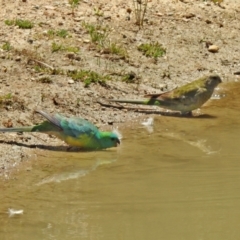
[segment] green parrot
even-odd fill
[[[145,99],[138,100],[118,99],[113,99],[108,100],[114,102],[127,103],[137,104],[150,105],[155,105],[164,108],[176,111],[180,111],[182,114],[186,114],[191,113],[191,111],[200,107],[210,98],[215,88],[218,84],[222,82],[221,78],[217,75],[210,75],[198,79],[192,82],[178,88],[176,88],[170,91],[158,94],[151,94],[145,95]]]
[[[54,135],[60,139],[64,141],[71,146],[78,147],[84,150],[97,150],[115,147],[120,143],[120,135],[117,131],[109,132],[103,132],[98,130],[98,128],[88,121],[81,118],[68,118],[58,114],[52,116],[45,112],[40,110],[35,111],[40,114],[48,120],[37,125],[31,126],[12,128],[0,128],[0,132],[37,132],[49,134]]]

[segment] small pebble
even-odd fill
[[[68,82],[68,84],[73,84],[75,81],[71,79],[69,79]]]
[[[209,52],[216,53],[219,51],[219,47],[215,45],[210,45],[208,49]]]

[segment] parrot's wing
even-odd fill
[[[61,131],[63,131],[60,121],[60,118],[58,116],[60,115],[56,114],[55,116],[52,116],[45,112],[41,110],[37,110],[34,112],[36,112],[43,116],[44,117],[55,126]]]
[[[160,93],[147,94],[143,96],[145,97],[156,98],[157,98],[161,96],[166,94],[167,96],[167,94],[172,92],[172,91],[176,89],[175,87],[173,90],[168,91]]]
[[[77,117],[72,118],[68,118],[63,116],[59,114],[55,114],[54,116],[50,115],[47,113],[43,111],[39,110],[35,111],[40,114],[44,117],[51,123],[58,128],[59,131],[64,132],[65,135],[68,135],[73,137],[77,137],[82,134],[85,134],[91,136],[96,134],[97,131],[98,133],[98,128],[88,121],[84,119],[80,118],[75,118]]]
[[[98,128],[88,121],[80,118],[67,118],[60,115],[55,116],[58,118],[59,118],[60,124],[65,134],[66,134],[73,137],[77,137],[84,134],[90,136],[90,137],[94,135],[98,132]]]

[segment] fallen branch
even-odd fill
[[[30,59],[33,61],[43,66],[52,70],[52,72],[55,68],[49,65],[48,64],[41,61],[34,59]]]

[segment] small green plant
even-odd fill
[[[40,65],[36,65],[35,64],[34,69],[37,73],[44,72],[45,72],[43,67],[39,66]]]
[[[60,44],[59,44],[55,42],[53,42],[52,45],[52,52],[63,51],[71,52],[75,53],[79,52],[79,48],[74,46],[67,46]]]
[[[10,93],[7,94],[2,96],[1,95],[0,99],[11,99],[12,98],[12,94]]]
[[[5,24],[9,26],[15,25],[15,20],[5,20]]]
[[[74,11],[75,9],[78,5],[80,1],[81,0],[68,0],[68,1],[71,6],[72,10],[72,14],[74,17],[75,13]]]
[[[47,36],[50,38],[54,38],[55,34],[55,31],[51,29],[47,31]]]
[[[147,10],[147,6],[148,0],[133,0],[134,7],[134,11],[136,20],[136,24],[140,26],[138,27],[142,27],[143,25],[144,18]]]
[[[111,54],[115,54],[120,56],[125,59],[128,57],[127,50],[121,46],[114,42],[113,42],[109,44],[109,47],[108,47]]]
[[[59,51],[63,50],[64,49],[62,44],[59,44],[55,42],[53,42],[52,45],[52,51],[53,53]]]
[[[153,43],[144,43],[139,46],[138,45],[138,50],[144,52],[142,53],[148,57],[150,57],[157,58],[163,56],[166,52],[166,50],[162,45],[157,42]]]
[[[79,52],[79,48],[74,46],[66,46],[65,45],[64,50],[68,52],[78,53]]]
[[[59,30],[56,32],[56,35],[60,37],[65,38],[69,35],[67,30],[63,29]]]
[[[84,23],[83,24],[84,28],[87,30],[90,35],[91,41],[92,43],[99,44],[101,46],[103,46],[107,38],[109,33],[108,34],[108,29],[107,27],[103,27],[100,25],[96,25],[96,26],[92,24]]]
[[[9,42],[5,42],[2,46],[2,49],[5,51],[10,51],[12,48]]]
[[[9,93],[8,94],[0,96],[0,104],[11,104],[12,95],[13,94]]]
[[[47,31],[47,36],[52,39],[53,38],[56,36],[63,38],[67,38],[65,37],[69,36],[68,31],[64,29],[59,30],[57,31],[53,31],[55,30],[51,29]]]
[[[104,15],[103,10],[102,12],[100,8],[94,8],[94,14],[99,17],[102,17]]]
[[[215,4],[219,4],[223,2],[223,0],[209,0],[211,1],[215,3]],[[207,0],[204,0],[205,3]]]
[[[17,26],[22,29],[31,29],[34,25],[31,21],[27,20],[25,20],[17,19],[15,22],[15,26]]]
[[[5,24],[9,26],[15,25],[16,26],[17,26],[22,29],[31,29],[34,25],[31,21],[27,20],[18,19],[14,20],[5,20]]]
[[[93,71],[89,70],[82,70],[78,71],[77,70],[69,72],[68,73],[67,75],[71,77],[73,80],[78,81],[83,81],[85,83],[85,87],[87,87],[92,83],[99,83],[101,85],[106,86],[106,81],[109,80],[110,80],[110,76],[106,75],[106,76],[101,75]]]

